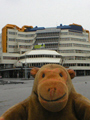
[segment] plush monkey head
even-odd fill
[[[39,69],[40,68],[33,68],[30,73],[35,77],[34,86],[33,85],[33,89],[32,93],[33,91],[36,95],[37,93],[38,99],[39,101],[42,106],[47,110],[53,112],[57,112],[62,110],[66,105],[68,101],[69,95],[72,89],[73,89],[73,85],[72,84],[71,79],[75,77],[75,72],[72,70],[66,70],[63,66],[55,64],[47,64],[49,65],[45,65]]]

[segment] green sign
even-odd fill
[[[45,48],[45,44],[37,44],[39,45],[35,45],[34,48],[36,49]]]

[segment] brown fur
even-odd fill
[[[46,65],[39,69],[35,68],[32,69],[31,74],[35,77],[34,84],[31,95],[25,100],[14,106],[8,110],[1,116],[0,120],[89,120],[90,118],[90,102],[88,99],[81,95],[76,92],[73,86],[71,79],[75,77],[75,72],[72,70],[67,70],[63,67],[59,65],[53,64],[51,65]]]

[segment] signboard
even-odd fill
[[[45,48],[45,44],[43,43],[39,43],[38,45],[34,45],[35,50],[36,49]]]

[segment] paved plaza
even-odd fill
[[[15,78],[17,79],[2,79],[6,81],[7,81],[11,80],[9,81],[18,82],[25,82],[22,84],[8,84],[0,85],[0,115],[6,111],[7,109],[16,104],[22,101],[27,98],[30,94],[31,93],[34,80],[26,80],[22,79],[24,80],[17,78],[19,79]],[[75,77],[72,81],[77,92],[81,93],[81,94],[90,99],[90,76],[86,76],[88,77]]]

